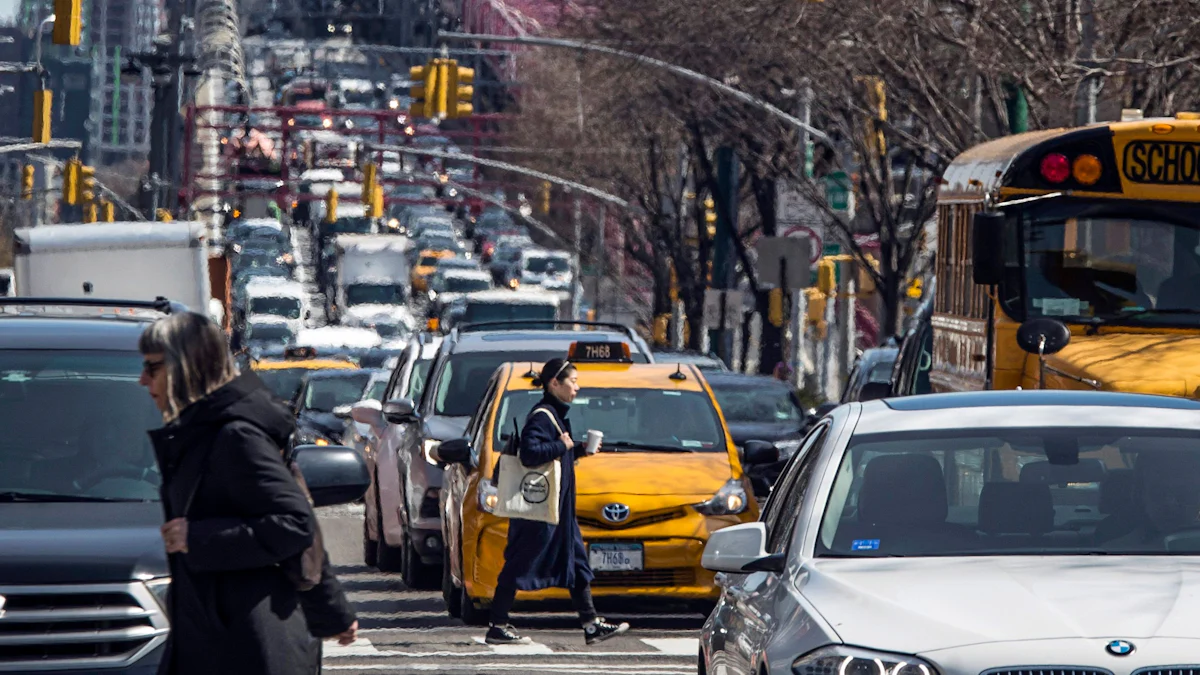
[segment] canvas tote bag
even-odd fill
[[[515,433],[499,460],[497,485],[498,501],[494,515],[506,518],[516,518],[544,522],[554,525],[559,523],[559,493],[561,482],[561,465],[558,459],[538,466],[527,467],[522,464],[518,456],[519,442],[511,442],[516,439]],[[563,433],[552,412],[545,408],[536,408],[532,414],[546,414],[559,434]]]

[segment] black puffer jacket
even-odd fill
[[[316,519],[308,502],[284,464],[280,452],[292,430],[292,417],[252,373],[247,373],[188,407],[175,422],[150,433],[163,475],[162,498],[166,519],[188,518],[188,552],[169,555],[172,578],[169,601],[171,633],[160,673],[175,675],[290,675],[319,672],[319,643],[310,633],[301,605],[300,594],[278,565],[301,554],[312,542]]]

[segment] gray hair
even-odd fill
[[[167,410],[163,417],[169,421],[175,419],[185,408],[229,382],[238,374],[224,334],[220,327],[204,315],[191,311],[166,317],[155,322],[141,334],[138,347],[141,354],[163,354],[167,382]]]

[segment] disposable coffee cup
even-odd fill
[[[596,430],[589,430],[587,434],[586,454],[591,455],[596,454],[603,439],[603,432]]]

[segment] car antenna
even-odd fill
[[[676,381],[683,381],[687,379],[687,376],[681,372],[681,363],[677,363],[677,371],[669,376],[669,379]]]
[[[537,379],[539,374],[535,371],[534,366],[532,362],[530,362],[529,367],[529,371],[523,375],[524,378],[533,379]]]

